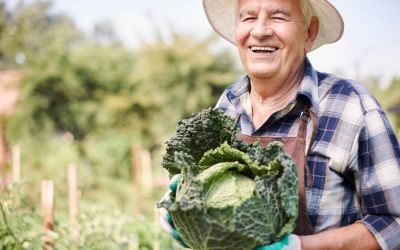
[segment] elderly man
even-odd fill
[[[238,138],[251,142],[257,138],[261,140],[270,138],[278,140],[300,138],[304,145],[292,155],[299,167],[299,194],[300,198],[298,226],[293,234],[270,246],[263,246],[257,249],[400,249],[400,150],[398,142],[382,108],[360,83],[317,71],[313,67],[307,57],[307,53],[325,44],[335,42],[341,38],[343,31],[343,22],[338,10],[325,0],[203,0],[204,8],[210,23],[217,33],[230,42],[236,45],[247,76],[225,90],[216,106],[227,114],[236,118],[242,134]]]

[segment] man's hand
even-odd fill
[[[171,217],[168,211],[164,208],[160,208],[159,210],[160,216],[160,223],[163,229],[171,236],[182,246],[187,248],[188,247],[182,240],[180,236],[175,228]],[[174,202],[174,200],[171,200],[170,195],[171,193],[175,198],[175,194],[177,190],[179,181],[179,174],[175,175],[171,179],[169,186],[169,190],[165,193],[160,202],[163,201],[167,201]]]
[[[285,237],[281,240],[270,245],[262,246],[256,248],[253,250],[301,250],[301,243],[300,239],[297,235],[293,234],[291,234]]]

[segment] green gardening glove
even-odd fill
[[[182,240],[175,227],[169,212],[164,208],[160,208],[159,210],[160,216],[160,223],[163,229],[171,236],[182,246],[186,248],[188,248],[188,247]],[[164,195],[160,202],[163,201],[167,201],[174,202],[174,200],[171,200],[171,196],[175,197],[175,194],[178,188],[179,180],[180,175],[178,174],[172,177],[169,185],[169,189]]]
[[[299,236],[298,236],[294,234],[292,234],[285,236],[283,239],[270,245],[261,246],[254,249],[255,250],[301,250],[301,242]]]

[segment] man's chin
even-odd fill
[[[247,70],[247,72],[250,78],[252,78],[253,77],[262,79],[263,78],[265,79],[272,78],[277,74],[277,70],[275,68],[271,68],[271,65],[257,65],[257,67],[252,67]]]

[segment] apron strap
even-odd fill
[[[304,138],[305,142],[306,142],[307,129],[307,125],[311,119],[312,125],[312,134],[309,143],[308,147],[304,153],[305,153],[305,159],[307,164],[307,155],[311,152],[312,145],[317,135],[319,126],[319,120],[315,113],[313,112],[309,106],[308,106],[306,110],[301,112],[300,117],[300,123],[298,133],[298,137],[300,138]],[[313,179],[306,163],[305,165],[305,169],[307,180],[306,186],[309,187],[313,185]]]

